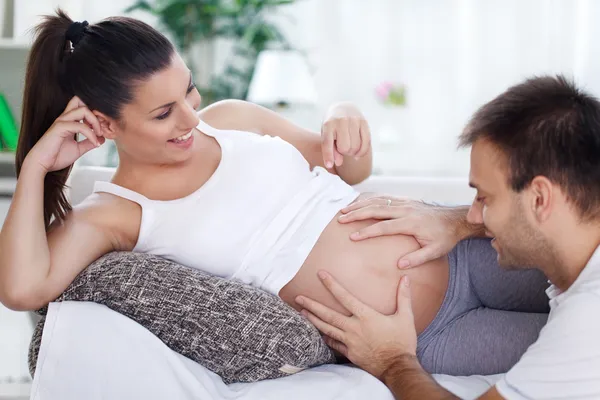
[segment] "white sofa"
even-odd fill
[[[412,177],[373,176],[355,187],[362,192],[374,192],[402,196],[445,204],[468,204],[472,202],[475,191],[469,187],[467,178],[446,178]],[[114,173],[114,168],[85,166],[75,168],[70,176],[68,183],[70,187],[69,194],[72,204],[77,204],[92,192],[95,181],[109,181]]]
[[[379,381],[362,370],[344,365],[326,365],[305,370],[281,379],[225,385],[219,377],[198,364],[170,350],[157,338],[137,323],[103,306],[88,302],[63,302],[50,304],[42,339],[36,372],[32,388],[31,399],[59,398],[66,400],[93,398],[129,399],[134,398],[154,399],[171,398],[186,399],[269,400],[299,400],[307,398],[360,400],[366,398],[381,400],[392,400],[392,394]],[[361,191],[387,193],[443,203],[467,204],[472,201],[473,192],[467,185],[466,179],[449,179],[381,177],[373,176],[356,187]],[[71,200],[75,205],[90,193],[96,180],[109,180],[115,170],[109,168],[77,167],[69,179]],[[437,375],[436,380],[461,398],[472,399],[487,390],[499,377],[453,377]]]

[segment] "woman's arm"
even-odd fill
[[[38,309],[56,298],[86,266],[100,256],[114,249],[112,237],[107,234],[108,230],[100,228],[107,224],[107,219],[118,218],[102,210],[96,211],[74,208],[67,216],[63,223],[53,222],[47,234],[44,227],[43,208],[43,184],[45,172],[35,165],[24,164],[19,177],[16,190],[5,222],[0,233],[0,302],[12,310],[23,311]]]
[[[328,112],[323,127],[322,134],[305,129],[296,125],[275,112],[259,105],[239,100],[225,100],[210,105],[201,111],[200,116],[214,126],[221,129],[232,129],[249,131],[272,136],[278,136],[292,144],[299,150],[309,163],[311,167],[320,166],[333,173],[337,174],[346,182],[350,184],[356,184],[367,178],[371,174],[372,166],[372,155],[370,141],[370,133],[362,115],[356,107],[349,103],[339,103],[331,107]],[[333,151],[328,147],[330,143],[334,143],[337,159],[333,160]],[[334,135],[346,129],[339,137],[329,142],[330,134]],[[355,140],[358,134],[362,138],[361,128],[364,132],[365,140]],[[325,163],[331,160],[333,165],[329,166]],[[235,118],[230,117],[235,114]]]

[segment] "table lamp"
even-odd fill
[[[264,50],[259,54],[253,77],[250,84],[247,99],[248,101],[278,110],[290,107],[303,106],[315,106],[318,96],[307,62],[300,52],[289,50]]]

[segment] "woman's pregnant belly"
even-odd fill
[[[298,310],[302,309],[294,301],[297,295],[304,295],[345,314],[351,315],[329,292],[317,277],[318,270],[326,270],[351,293],[366,304],[384,314],[391,314],[396,311],[398,283],[403,274],[409,276],[411,287],[412,305],[417,332],[422,332],[430,323],[437,313],[443,301],[447,289],[449,269],[446,256],[408,270],[401,270],[396,266],[400,257],[413,251],[420,247],[413,237],[401,235],[376,237],[362,241],[352,241],[349,237],[351,233],[379,221],[375,220],[358,221],[341,225],[337,219],[339,212],[322,233],[314,247],[295,277],[280,290],[279,295],[286,303]]]

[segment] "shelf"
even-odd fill
[[[15,153],[7,151],[0,151],[0,163],[14,163],[15,161]]]
[[[0,383],[0,399],[19,400],[24,400],[29,399],[31,387],[31,383],[13,383],[9,384],[5,383]]]
[[[27,41],[10,38],[0,38],[0,50],[8,49],[11,50],[18,50],[29,51],[29,50],[31,46]]]
[[[0,177],[0,197],[4,196],[8,196],[11,197],[14,193],[16,188],[17,180],[14,178],[4,178]]]

